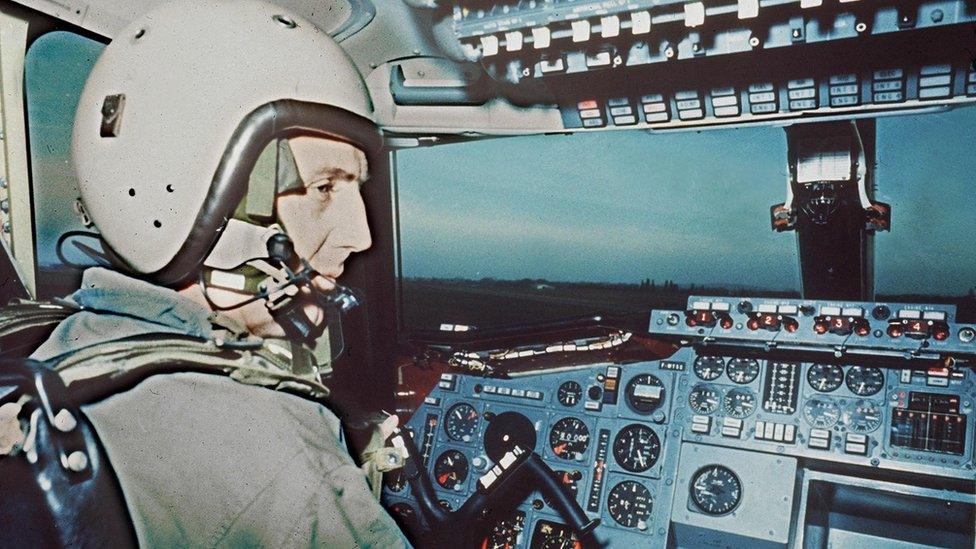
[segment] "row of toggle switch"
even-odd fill
[[[573,43],[587,42],[595,36],[606,39],[616,38],[625,30],[636,36],[651,33],[653,16],[647,9],[626,14],[604,15],[593,21],[584,18],[571,21],[568,29],[553,30],[544,25],[524,30],[513,30],[498,34],[487,34],[479,37],[482,55],[487,58],[497,55],[503,50],[512,53],[521,51],[528,43],[536,50],[544,50],[551,46],[554,39],[570,38]],[[681,14],[677,18],[670,16],[660,18],[661,22],[680,19],[687,28],[702,27],[705,23],[707,11],[703,1],[683,3]],[[738,0],[736,13],[739,20],[752,19],[759,16],[760,0]],[[816,8],[822,5],[823,0],[799,0],[800,9]],[[843,2],[855,2],[859,0],[839,0]]]

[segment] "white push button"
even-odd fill
[[[649,33],[651,28],[651,17],[649,11],[642,11],[638,12],[631,13],[632,33],[636,35]]]

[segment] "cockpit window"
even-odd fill
[[[564,136],[533,136],[487,140],[397,152],[403,315],[406,329],[437,329],[441,323],[486,326],[531,322],[597,313],[635,313],[635,328],[646,329],[646,311],[652,307],[681,307],[690,293],[798,296],[800,287],[795,236],[771,231],[769,207],[785,200],[787,176],[785,133],[777,127],[657,135],[643,132],[619,132]]]
[[[875,240],[876,291],[880,297],[892,296],[911,301],[945,301],[959,304],[962,312],[976,313],[976,161],[972,146],[976,139],[976,108],[970,107],[944,113],[882,118],[877,121],[878,146],[877,197],[892,206],[892,232],[879,234]]]
[[[67,268],[65,260],[71,264],[90,265],[94,261],[75,246],[63,247],[64,257],[58,257],[56,243],[65,232],[85,229],[72,207],[78,195],[77,185],[70,159],[71,134],[76,108],[85,80],[105,45],[71,32],[55,31],[38,38],[28,50],[25,60],[25,83],[35,219],[35,233],[38,269],[38,294],[47,296],[67,293],[77,287],[78,269]],[[95,240],[89,238],[87,244],[93,245]]]

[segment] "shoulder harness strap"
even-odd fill
[[[69,388],[73,397],[80,402],[93,401],[130,388],[152,375],[183,372],[196,372],[226,375],[239,382],[292,393],[318,402],[325,402],[330,391],[323,381],[329,373],[316,365],[310,352],[302,346],[285,341],[257,340],[247,343],[236,341],[225,344],[193,338],[168,335],[154,335],[129,338],[100,344],[85,348],[64,357],[54,367]]]
[[[58,324],[78,309],[63,301],[37,301],[17,299],[0,309],[0,358],[23,358],[33,352],[40,344],[44,342]]]

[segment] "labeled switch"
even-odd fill
[[[700,434],[709,434],[711,426],[711,417],[700,415],[693,415],[691,421],[691,428],[692,432]]]
[[[829,450],[831,445],[832,432],[826,429],[812,429],[810,432],[808,444],[809,447],[815,449]]]
[[[722,428],[722,435],[725,437],[736,438],[740,438],[743,425],[743,421],[741,419],[733,418],[724,418]]]
[[[848,433],[846,437],[844,450],[846,454],[867,455],[868,447],[868,438],[866,435],[853,433]]]

